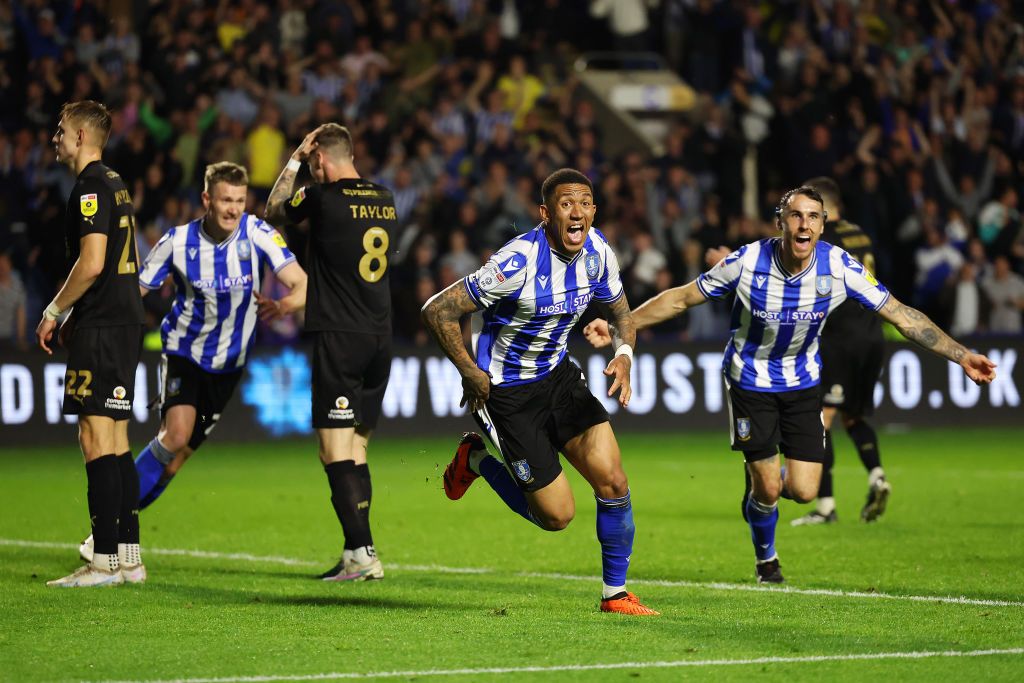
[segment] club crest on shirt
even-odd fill
[[[585,268],[588,278],[592,280],[597,279],[600,271],[600,256],[596,253],[592,252],[585,255]]]
[[[238,240],[236,248],[238,255],[240,259],[249,259],[251,255],[251,246],[249,240]]]
[[[530,467],[526,459],[518,460],[511,463],[514,472],[520,480],[527,483],[532,479]]]
[[[746,441],[750,439],[751,433],[750,418],[738,418],[736,422],[737,431],[737,435],[740,441]]]
[[[80,197],[80,208],[82,216],[87,217],[92,217],[97,213],[98,207],[98,195],[94,193],[85,194]]]
[[[832,289],[832,275],[820,275],[816,277],[816,291],[819,296],[825,296],[831,293]]]

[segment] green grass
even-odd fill
[[[387,439],[385,430],[372,447],[374,537],[386,568],[387,580],[353,585],[324,584],[309,576],[332,564],[341,547],[340,532],[312,442],[290,442],[250,448],[212,443],[197,455],[161,500],[142,515],[143,549],[150,576],[148,584],[100,590],[56,590],[43,584],[77,566],[75,545],[87,532],[84,468],[74,447],[0,452],[0,671],[0,680],[139,680],[528,667],[1024,648],[1024,606],[920,602],[833,594],[856,591],[1024,602],[1024,455],[1019,450],[1021,430],[934,431],[882,435],[883,455],[895,493],[881,522],[866,526],[857,519],[867,480],[845,437],[837,434],[836,492],[841,523],[829,527],[791,528],[802,508],[784,501],[777,543],[790,588],[833,590],[819,595],[710,586],[712,582],[753,586],[750,533],[738,516],[741,466],[720,432],[620,437],[633,494],[637,534],[630,576],[633,589],[663,617],[635,619],[597,613],[600,569],[592,500],[583,480],[572,474],[578,517],[563,533],[541,532],[504,508],[481,480],[456,504],[444,498],[439,480],[454,441]],[[551,681],[724,679],[729,680],[936,680],[1021,680],[1024,654],[988,656],[866,660],[598,670],[403,676],[398,680]],[[202,558],[149,552],[145,549],[187,549],[295,558],[308,564]],[[8,539],[69,544],[65,548],[12,546]],[[594,577],[588,580],[527,576],[529,572]],[[455,573],[442,568],[481,568],[486,573]]]

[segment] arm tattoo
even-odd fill
[[[627,300],[625,294],[613,303],[604,306],[608,318],[609,328],[612,338],[612,345],[613,351],[624,343],[635,348],[636,344],[636,330]]]
[[[890,297],[881,310],[882,315],[894,325],[908,339],[958,364],[966,354],[967,349],[943,332],[939,327],[920,311],[896,301],[894,297]]]
[[[476,367],[465,346],[459,321],[463,315],[475,311],[476,307],[461,282],[456,282],[429,300],[420,313],[423,322],[432,333],[446,355],[461,372]]]
[[[286,216],[284,210],[284,204],[293,194],[297,172],[290,169],[283,169],[270,193],[266,204],[265,219],[269,223],[278,227],[286,221]]]

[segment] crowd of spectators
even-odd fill
[[[844,193],[844,218],[861,225],[874,241],[878,275],[901,298],[923,309],[955,333],[1020,333],[1024,298],[1024,237],[1018,205],[1024,179],[1024,34],[1021,3],[1014,0],[782,0],[772,3],[737,0],[226,0],[215,2],[180,0],[0,0],[0,278],[0,344],[22,344],[66,271],[62,219],[72,175],[55,164],[50,140],[62,102],[90,98],[105,102],[115,114],[105,160],[123,176],[135,199],[142,257],[168,228],[201,215],[201,180],[205,164],[226,159],[246,165],[251,177],[250,211],[258,213],[284,161],[306,131],[325,121],[339,121],[353,130],[358,171],[394,189],[401,228],[391,260],[396,336],[421,344],[427,341],[417,311],[428,296],[475,269],[503,241],[537,223],[540,181],[558,166],[576,166],[594,180],[599,227],[617,248],[631,303],[698,275],[707,246],[737,245],[775,233],[771,212],[781,192],[819,174],[837,178]],[[660,156],[637,150],[609,158],[593,105],[582,93],[572,62],[584,51],[654,51],[699,94],[693,111],[672,121]],[[728,324],[723,309],[712,305],[666,325],[662,331],[685,338],[720,337]],[[146,300],[154,325],[167,304],[166,293]],[[301,258],[305,236],[295,227],[288,239]],[[278,338],[296,334],[294,324],[271,329]]]

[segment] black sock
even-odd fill
[[[359,477],[363,487],[363,494],[365,498],[366,505],[359,510],[363,516],[366,528],[370,528],[369,516],[372,503],[372,485],[369,468],[367,463],[356,465],[356,471]]]
[[[861,461],[868,472],[881,465],[876,432],[866,421],[859,419],[847,428],[847,432],[854,443]]]
[[[825,450],[821,478],[818,491],[818,498],[826,497],[833,497],[833,482],[832,473],[835,457],[831,430],[827,430],[825,437]]]
[[[117,456],[117,461],[119,466],[121,483],[121,500],[118,543],[138,544],[140,536],[139,515],[139,493],[140,487],[138,474],[130,451]]]
[[[354,549],[373,544],[368,522],[369,502],[365,494],[363,482],[357,472],[354,461],[344,460],[324,465],[331,490],[331,501],[343,530],[345,541],[344,549]]]
[[[119,465],[115,454],[107,454],[86,463],[88,485],[87,496],[95,553],[117,555],[119,518],[122,496]]]

